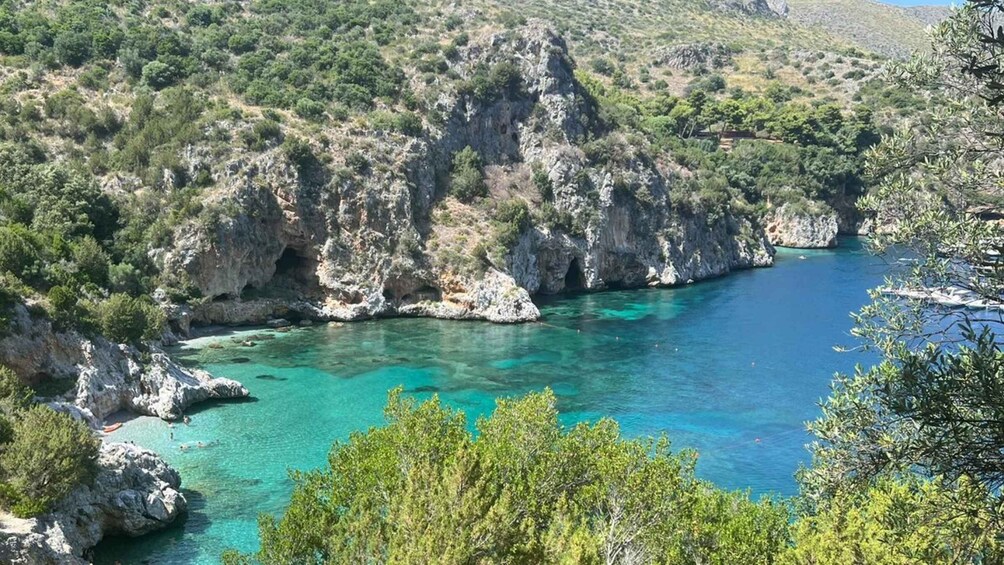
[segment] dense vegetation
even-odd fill
[[[141,248],[136,250],[121,238],[119,209],[115,202],[100,190],[90,176],[47,162],[44,153],[35,144],[0,144],[0,298],[5,297],[6,307],[18,297],[40,297],[51,319],[62,326],[101,331],[107,336],[121,342],[132,342],[159,337],[164,316],[148,300],[135,297],[147,289],[152,269]]]
[[[56,412],[43,405],[32,405],[32,394],[8,368],[0,366],[0,508],[10,510],[18,516],[27,517],[43,513],[77,486],[93,479],[96,472],[99,441],[86,425],[63,413]]]
[[[352,435],[347,442],[334,444],[325,470],[294,474],[296,486],[289,508],[280,520],[264,514],[260,519],[262,547],[255,556],[228,552],[223,561],[231,565],[367,562],[386,563],[672,563],[845,565],[849,563],[956,563],[999,558],[992,531],[981,527],[983,516],[956,516],[947,500],[958,501],[935,482],[882,480],[867,488],[836,493],[825,509],[799,517],[785,503],[765,499],[755,503],[746,494],[725,492],[693,477],[694,454],[671,452],[668,439],[621,439],[616,423],[607,419],[566,428],[559,424],[553,394],[548,391],[513,400],[499,400],[494,414],[478,420],[476,437],[468,429],[463,413],[444,408],[436,398],[421,404],[394,391],[385,410],[389,425]],[[974,485],[964,494],[976,500],[987,494]]]
[[[809,104],[791,101],[798,93],[777,83],[761,96],[734,88],[721,98],[698,84],[687,97],[660,95],[643,100],[616,89],[606,87],[582,74],[581,80],[600,103],[601,118],[608,124],[623,130],[642,132],[654,155],[668,153],[679,164],[697,172],[694,183],[681,183],[677,190],[683,199],[695,194],[707,202],[737,201],[760,206],[762,212],[771,204],[829,202],[841,199],[853,200],[864,193],[864,153],[878,141],[880,132],[870,108],[858,105],[852,113],[833,103]],[[586,144],[584,149],[602,162],[617,149],[608,137]],[[735,144],[728,150],[719,146],[724,140]]]

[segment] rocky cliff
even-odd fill
[[[530,295],[565,291],[680,284],[744,268],[771,265],[773,249],[754,220],[729,214],[718,217],[670,201],[670,188],[686,174],[613,134],[604,133],[593,102],[576,80],[564,41],[544,24],[535,21],[522,29],[488,35],[459,49],[449,71],[461,78],[434,101],[434,116],[417,136],[350,127],[334,133],[342,141],[337,148],[311,141],[319,162],[294,164],[277,149],[260,153],[238,153],[218,164],[200,160],[197,150],[187,155],[191,167],[210,167],[216,188],[206,202],[228,212],[211,225],[194,221],[178,227],[172,247],[159,254],[165,272],[178,273],[207,297],[174,318],[176,328],[184,332],[188,323],[259,323],[275,316],[346,320],[397,314],[517,322],[539,317]],[[489,195],[482,202],[462,203],[448,194],[451,157],[466,146],[474,149],[484,163]],[[495,218],[499,206],[508,200],[525,202],[533,218],[514,241],[500,246]],[[519,71],[517,79],[486,90],[476,81],[506,65]]]
[[[47,318],[32,315],[24,305],[18,305],[14,309],[10,326],[0,339],[0,364],[12,369],[30,384],[45,382],[67,391],[51,399],[54,408],[70,412],[95,427],[107,416],[122,409],[170,420],[181,418],[185,409],[192,404],[211,398],[239,398],[248,396],[248,390],[238,382],[222,378],[215,378],[202,371],[183,368],[153,346],[143,352],[131,346],[112,343],[100,337],[87,337],[75,331],[58,331]]]
[[[769,213],[766,222],[766,232],[772,244],[777,246],[799,248],[829,248],[837,246],[838,224],[838,214],[828,207],[821,205],[810,209],[789,204],[785,204]]]
[[[107,444],[102,446],[98,464],[101,469],[92,485],[79,487],[48,514],[32,519],[20,519],[0,513],[0,563],[31,565],[58,565],[87,563],[84,553],[107,535],[139,536],[169,525],[187,510],[187,502],[180,490],[179,474],[153,452],[128,444]]]

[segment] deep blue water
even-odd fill
[[[750,489],[755,494],[795,495],[794,471],[807,460],[805,422],[816,417],[833,374],[872,360],[862,353],[836,353],[834,346],[853,346],[851,313],[867,302],[867,289],[881,284],[885,263],[863,252],[859,240],[849,239],[836,251],[780,251],[775,268],[743,272],[683,288],[600,293],[543,301],[541,323],[513,326],[417,319],[396,319],[296,330],[247,349],[224,337],[224,349],[208,348],[203,340],[178,353],[188,362],[246,383],[257,402],[208,406],[193,413],[191,426],[176,426],[172,441],[165,423],[150,418],[135,419],[116,434],[115,440],[132,440],[159,452],[182,473],[193,512],[183,525],[137,540],[111,540],[100,545],[96,556],[99,563],[213,563],[227,546],[250,551],[257,547],[255,517],[262,512],[281,513],[292,488],[286,470],[323,466],[330,444],[356,430],[379,424],[388,389],[401,385],[421,398],[436,392],[472,417],[491,411],[495,398],[551,387],[559,397],[559,407],[567,423],[610,416],[618,420],[626,436],[668,434],[675,445],[699,451],[698,474],[730,489]]]

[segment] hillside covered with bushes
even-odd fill
[[[303,298],[313,306],[295,308],[301,317],[353,318],[388,312],[515,319],[534,317],[529,305],[493,309],[505,288],[557,293],[573,278],[586,288],[674,283],[768,262],[761,225],[772,209],[790,203],[798,210],[834,214],[845,232],[861,225],[852,202],[865,189],[860,158],[884,126],[925,105],[925,100],[882,84],[879,73],[883,61],[817,29],[799,27],[779,9],[746,11],[727,4],[677,3],[620,10],[607,45],[586,31],[608,16],[610,7],[451,5],[409,2],[193,4],[161,1],[137,3],[6,2],[0,10],[0,52],[3,58],[2,193],[4,295],[30,298],[61,323],[104,332],[125,341],[156,337],[164,321],[150,300],[192,306],[195,323],[261,321]],[[613,252],[599,243],[612,228],[611,211],[625,200],[659,241],[655,246]],[[719,249],[709,264],[682,266],[689,242]],[[259,300],[255,313],[238,315],[207,300]],[[556,32],[537,22],[527,29],[526,16],[550,16]],[[500,271],[506,280],[479,283],[486,271]],[[359,261],[354,253],[370,246],[377,256]],[[543,258],[540,248],[559,246],[557,258]],[[728,46],[707,40],[728,33]],[[662,57],[638,59],[645,49]]]

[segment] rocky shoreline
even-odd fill
[[[243,385],[233,380],[213,377],[204,371],[187,369],[174,362],[169,355],[150,344],[143,351],[133,346],[113,343],[99,336],[85,336],[74,330],[60,331],[45,317],[32,315],[27,306],[18,305],[14,308],[9,331],[0,340],[0,363],[12,369],[31,385],[44,382],[66,391],[46,399],[52,407],[70,413],[97,429],[106,417],[122,410],[169,420],[179,420],[190,405],[209,399],[245,398],[250,394]]]
[[[63,392],[43,399],[52,409],[67,413],[99,432],[106,418],[119,411],[154,416],[168,421],[180,419],[189,406],[208,399],[246,398],[250,392],[237,381],[213,377],[204,371],[186,369],[172,360],[168,354],[149,344],[142,351],[134,346],[114,344],[99,336],[87,337],[75,331],[60,331],[46,317],[35,315],[24,305],[16,305],[8,330],[0,340],[0,362],[33,384],[67,389]],[[167,526],[186,512],[187,502],[180,490],[181,478],[157,453],[132,445],[104,442],[98,458],[99,473],[92,484],[79,487],[47,514],[33,519],[20,519],[0,512],[0,563],[39,565],[86,563],[85,553],[108,534],[139,536]]]
[[[187,511],[187,501],[180,491],[181,477],[154,452],[130,444],[110,443],[102,445],[98,463],[100,470],[93,484],[79,487],[47,514],[32,519],[20,519],[0,512],[0,562],[15,565],[72,565],[89,563],[85,553],[108,535],[140,536],[168,526]]]

